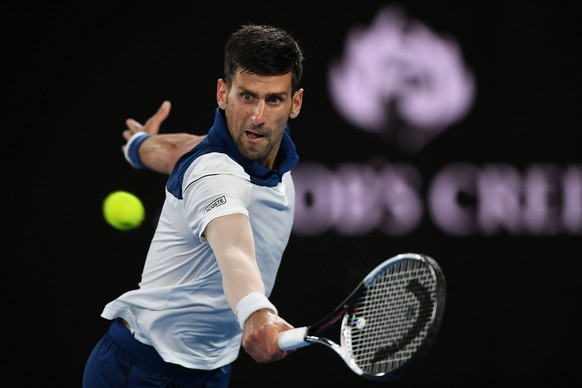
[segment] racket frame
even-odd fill
[[[296,328],[292,330],[280,333],[279,342],[281,349],[288,350],[302,347],[317,343],[325,346],[335,351],[343,360],[353,372],[367,379],[385,381],[397,378],[406,373],[424,357],[432,346],[439,331],[443,318],[446,295],[446,283],[444,275],[438,263],[430,257],[422,254],[412,253],[402,253],[383,262],[373,269],[345,299],[333,310],[327,315],[312,325]],[[401,264],[403,260],[418,260],[426,263],[436,283],[436,299],[433,303],[436,305],[429,320],[429,327],[421,345],[412,357],[401,366],[389,373],[371,374],[366,372],[360,368],[347,349],[349,345],[344,334],[354,307],[365,290],[380,276],[393,267]],[[340,344],[318,335],[336,323],[342,318],[340,333]]]

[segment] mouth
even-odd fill
[[[260,139],[264,137],[265,136],[258,133],[250,131],[245,131],[245,133],[248,139],[252,140],[256,140]]]

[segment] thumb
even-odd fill
[[[170,112],[171,108],[171,102],[167,100],[165,100],[160,107],[156,113],[153,117],[159,120],[161,124],[168,116]]]
[[[153,135],[158,133],[161,125],[166,118],[167,118],[169,114],[171,109],[171,105],[170,101],[165,100],[155,114],[147,120],[144,126],[144,131],[145,131]]]

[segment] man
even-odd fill
[[[166,101],[144,127],[130,118],[126,123],[124,154],[133,166],[170,174],[166,187],[166,197],[157,227],[148,252],[138,289],[127,292],[105,306],[101,316],[113,321],[109,330],[92,351],[85,368],[83,387],[153,387],[166,386],[227,387],[232,363],[238,356],[241,345],[255,361],[262,363],[283,359],[286,355],[277,345],[278,333],[293,328],[278,313],[269,299],[283,252],[290,236],[294,210],[294,188],[290,173],[299,159],[289,133],[288,120],[298,117],[303,99],[303,89],[299,88],[303,70],[303,52],[289,33],[275,27],[260,25],[245,25],[232,34],[225,47],[224,78],[217,81],[217,107],[214,122],[206,137],[183,134],[158,135],[159,126],[169,113],[170,103]]]

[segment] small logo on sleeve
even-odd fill
[[[224,195],[218,198],[213,201],[205,208],[204,213],[206,213],[213,209],[226,203],[226,198]]]

